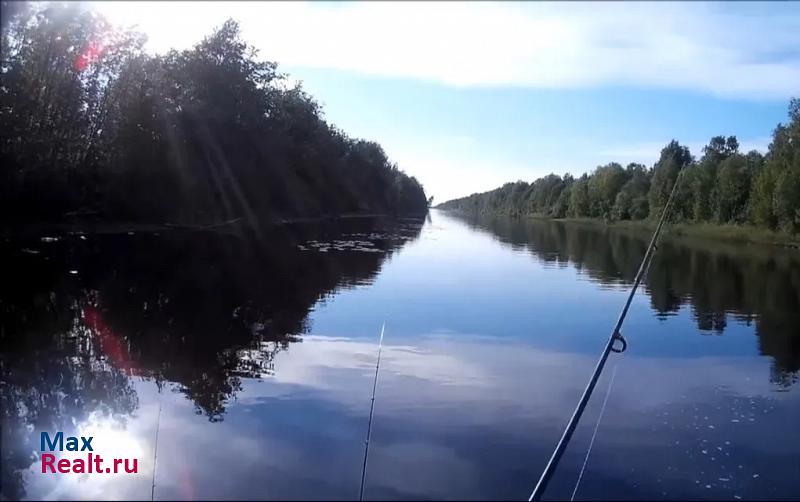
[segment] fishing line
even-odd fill
[[[373,417],[375,398],[377,384],[381,357],[382,343],[385,327],[385,320],[382,325],[379,340],[376,365],[372,393],[370,409],[367,432],[365,443],[364,459],[362,468],[360,488],[359,501],[363,501],[363,496],[364,490],[368,456],[371,433],[371,426]]]
[[[638,287],[649,268],[654,253],[657,248],[657,242],[673,201],[677,192],[677,188],[682,177],[684,170],[681,168],[672,187],[671,191],[641,263],[626,301],[620,313],[615,326],[596,365],[593,373],[564,431],[528,500],[540,500],[573,434],[597,383],[608,357],[611,352],[622,353],[627,349],[627,342],[620,331]],[[617,340],[623,345],[618,348],[614,347]]]
[[[612,389],[618,366],[618,362],[615,362],[613,371],[608,385],[606,394],[599,413],[589,444],[580,472],[570,499],[570,501],[573,501],[578,490],[589,459],[590,454],[593,447],[600,423],[603,417],[610,394]]]

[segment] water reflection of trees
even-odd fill
[[[57,242],[11,239],[0,242],[0,257],[7,272],[0,286],[0,337],[4,346],[0,360],[3,423],[2,464],[3,498],[17,499],[25,494],[20,472],[33,462],[40,431],[71,430],[92,412],[120,422],[139,405],[131,380],[133,376],[171,383],[170,387],[185,394],[210,421],[222,420],[226,404],[241,387],[242,379],[272,374],[274,356],[308,329],[307,316],[312,306],[338,288],[360,284],[376,275],[387,256],[419,233],[419,222],[400,224],[374,220],[312,226],[283,226],[258,235],[172,232],[142,235],[66,236]],[[311,239],[322,240],[354,233],[371,234],[375,252],[339,251],[300,251],[297,245]]]
[[[644,284],[653,308],[662,316],[673,314],[684,304],[690,305],[700,333],[723,334],[729,318],[754,324],[761,353],[772,357],[775,364],[771,380],[784,388],[796,381],[800,365],[800,254],[793,250],[762,246],[728,243],[671,236],[663,239]],[[501,241],[519,249],[526,249],[543,262],[561,266],[571,263],[593,281],[603,284],[627,284],[633,280],[649,240],[649,232],[636,230],[606,227],[592,223],[570,223],[545,220],[484,216],[468,218],[468,223],[474,228],[489,232]]]

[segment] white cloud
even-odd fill
[[[420,423],[426,420],[435,422],[441,418],[437,412],[449,413],[448,405],[465,401],[472,403],[471,414],[460,419],[465,422],[490,424],[496,421],[497,406],[513,402],[518,417],[559,420],[574,404],[585,384],[587,375],[573,370],[592,366],[596,355],[549,351],[507,341],[465,334],[435,333],[405,341],[400,346],[384,342],[380,376],[382,412],[397,418],[411,418]],[[729,386],[731,395],[755,396],[775,393],[767,375],[767,364],[751,358],[734,357],[662,358],[630,356],[620,368],[626,375],[637,375],[637,379],[626,379],[621,374],[615,390],[617,406],[628,411],[662,407],[686,398],[690,394],[724,386]],[[279,353],[275,361],[275,375],[269,379],[276,384],[302,386],[322,392],[324,396],[360,413],[364,410],[374,372],[376,345],[374,341],[306,335],[301,344],[294,344],[289,351]],[[239,403],[253,403],[264,397],[274,397],[279,393],[270,386],[247,386],[239,395]],[[643,394],[631,390],[647,381],[659,383],[658,391]],[[416,411],[426,403],[437,403],[435,410],[429,408],[427,417],[417,415]],[[487,342],[491,347],[491,357],[487,357]],[[521,380],[519,374],[527,374],[530,378]],[[409,385],[410,380],[418,381],[418,385]],[[703,378],[688,376],[703,374]]]
[[[418,79],[457,86],[518,86],[536,88],[567,88],[615,84],[693,89],[731,97],[785,99],[797,92],[800,72],[800,13],[781,6],[736,4],[726,6],[693,3],[527,4],[457,3],[356,3],[200,2],[191,4],[183,2],[150,3],[104,2],[95,6],[117,22],[136,23],[150,35],[151,50],[190,46],[229,16],[239,20],[246,39],[261,49],[265,57],[293,65],[346,70],[367,74]]]

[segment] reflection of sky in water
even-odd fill
[[[42,474],[40,462],[32,464],[27,477],[28,497],[35,499],[95,499],[144,498],[145,490],[149,490],[150,485],[148,473],[152,473],[153,442],[149,440],[151,431],[155,430],[155,417],[147,413],[147,407],[142,407],[128,423],[123,425],[101,413],[94,412],[85,420],[64,431],[66,436],[71,435],[93,437],[92,441],[93,455],[100,455],[103,460],[101,467],[105,469],[112,466],[111,458],[139,458],[138,475],[124,473],[124,466],[120,464],[118,473],[102,474],[91,473],[77,474]],[[87,459],[87,452],[66,452],[54,452],[57,461],[61,459]],[[37,448],[40,431],[36,431]],[[36,450],[35,455],[40,456],[42,452]]]
[[[161,406],[155,498],[302,498],[351,499],[357,496],[378,332],[384,319],[387,325],[374,420],[366,493],[368,498],[527,498],[577,401],[626,295],[626,286],[600,286],[570,266],[545,265],[522,248],[514,249],[437,212],[417,239],[388,259],[373,284],[347,288],[320,303],[310,315],[311,334],[276,355],[273,374],[245,381],[220,423],[208,422],[182,394],[167,389],[160,395],[151,381],[133,381],[140,403],[123,430],[95,421],[97,450],[110,456],[123,456],[122,449],[141,452],[140,474],[111,476],[42,475],[36,462],[26,475],[28,498],[147,498],[150,494],[156,421]],[[759,356],[753,327],[730,319],[723,336],[700,335],[688,305],[664,320],[656,318],[645,293],[637,295],[624,329],[631,345],[624,357],[613,356],[548,492],[552,498],[571,494],[613,364],[619,364],[615,385],[577,498],[789,498],[798,493],[800,431],[796,426],[800,404],[795,388],[779,393],[770,381],[770,358]]]
[[[378,498],[520,498],[530,490],[587,377],[593,356],[545,351],[513,341],[488,343],[479,336],[434,335],[386,343],[381,367],[366,496]],[[612,396],[581,488],[580,496],[717,497],[787,495],[796,481],[796,452],[800,432],[784,427],[799,405],[796,393],[776,393],[768,381],[766,365],[754,358],[659,359],[629,355],[621,358]],[[274,377],[247,381],[222,423],[212,423],[196,415],[191,404],[178,393],[166,392],[162,396],[156,498],[353,498],[357,493],[375,347],[369,340],[310,336],[276,357]],[[110,441],[139,445],[144,458],[140,476],[44,476],[30,468],[29,498],[141,498],[149,495],[154,432],[159,399],[151,382],[136,383],[142,405],[128,424],[126,434],[104,435],[97,430],[97,451],[122,455]],[[593,400],[552,486],[552,495],[570,493],[600,402]],[[605,390],[606,374],[598,388]]]
[[[445,331],[518,339],[538,347],[595,354],[601,349],[627,295],[629,285],[600,287],[572,266],[562,267],[547,266],[523,249],[513,250],[484,233],[478,233],[448,216],[435,212],[432,223],[423,228],[421,236],[392,257],[371,286],[343,292],[328,303],[320,305],[310,318],[316,332],[340,335],[373,337],[384,318],[395,336]],[[739,321],[729,320],[724,343],[715,341],[713,336],[699,336],[689,306],[682,307],[674,320],[655,320],[648,296],[641,291],[635,298],[624,328],[639,354],[685,357],[704,355],[752,355],[757,342],[752,328]]]

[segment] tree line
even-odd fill
[[[101,16],[77,3],[48,3],[44,6],[4,1],[2,5],[2,48],[0,52],[0,215],[11,221],[49,221],[71,215],[91,214],[113,220],[202,222],[244,217],[255,221],[277,217],[312,216],[352,213],[410,214],[427,212],[427,200],[420,182],[400,171],[376,142],[352,138],[325,120],[321,106],[300,86],[290,86],[275,62],[259,59],[256,49],[242,40],[237,23],[230,19],[191,49],[150,56],[143,49],[147,37],[135,31],[117,29]]]
[[[601,218],[605,220],[639,220],[658,217],[680,172],[684,171],[676,192],[672,216],[676,221],[727,224],[747,224],[794,233],[800,232],[800,99],[791,99],[789,106],[789,123],[777,125],[766,155],[753,151],[743,153],[735,136],[715,136],[703,150],[703,156],[695,160],[687,147],[673,140],[662,149],[659,160],[651,167],[632,162],[625,167],[615,162],[597,167],[594,171],[576,178],[568,174],[561,176],[550,174],[531,183],[521,181],[506,184],[492,191],[474,194],[440,204],[440,208],[478,214],[539,215],[555,218],[576,217]]]

